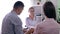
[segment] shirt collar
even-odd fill
[[[11,13],[15,14],[16,15],[18,14],[16,12],[12,10]]]

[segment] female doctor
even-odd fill
[[[34,8],[32,7],[30,7],[29,10],[29,17],[26,18],[26,26],[28,29],[35,26],[36,22],[35,24],[34,12]]]

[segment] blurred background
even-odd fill
[[[13,8],[14,3],[17,1],[22,1],[23,2],[25,6],[23,11],[20,16],[19,14],[19,16],[21,19],[23,23],[22,27],[23,26],[24,29],[25,27],[26,23],[25,25],[26,17],[30,16],[29,15],[28,11],[29,7],[34,6],[32,7],[37,7],[38,6],[38,2],[40,7],[41,7],[40,9],[41,13],[43,11],[42,7],[44,3],[47,1],[52,1],[56,9],[56,14],[57,18],[56,18],[60,23],[60,3],[59,5],[60,1],[60,0],[0,0],[0,34],[1,32],[2,21],[5,15],[10,12]],[[36,8],[35,12],[37,10]]]

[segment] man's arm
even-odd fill
[[[18,34],[23,34],[22,28],[21,25],[15,25],[15,33]]]
[[[23,34],[22,25],[22,23],[20,19],[15,19],[17,18],[11,20],[11,21],[14,25],[14,30],[15,34]]]

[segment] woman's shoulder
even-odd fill
[[[25,18],[28,19],[29,19],[29,17]]]
[[[29,20],[31,18],[27,17],[26,20]]]
[[[45,19],[45,20],[37,24],[40,25],[44,25],[42,24],[46,25],[44,24],[54,23],[58,23],[53,19]]]
[[[53,19],[48,19],[44,21],[42,21],[42,22],[37,24],[36,26],[40,27],[44,27],[46,25],[50,26],[51,25],[59,26],[59,24]]]

